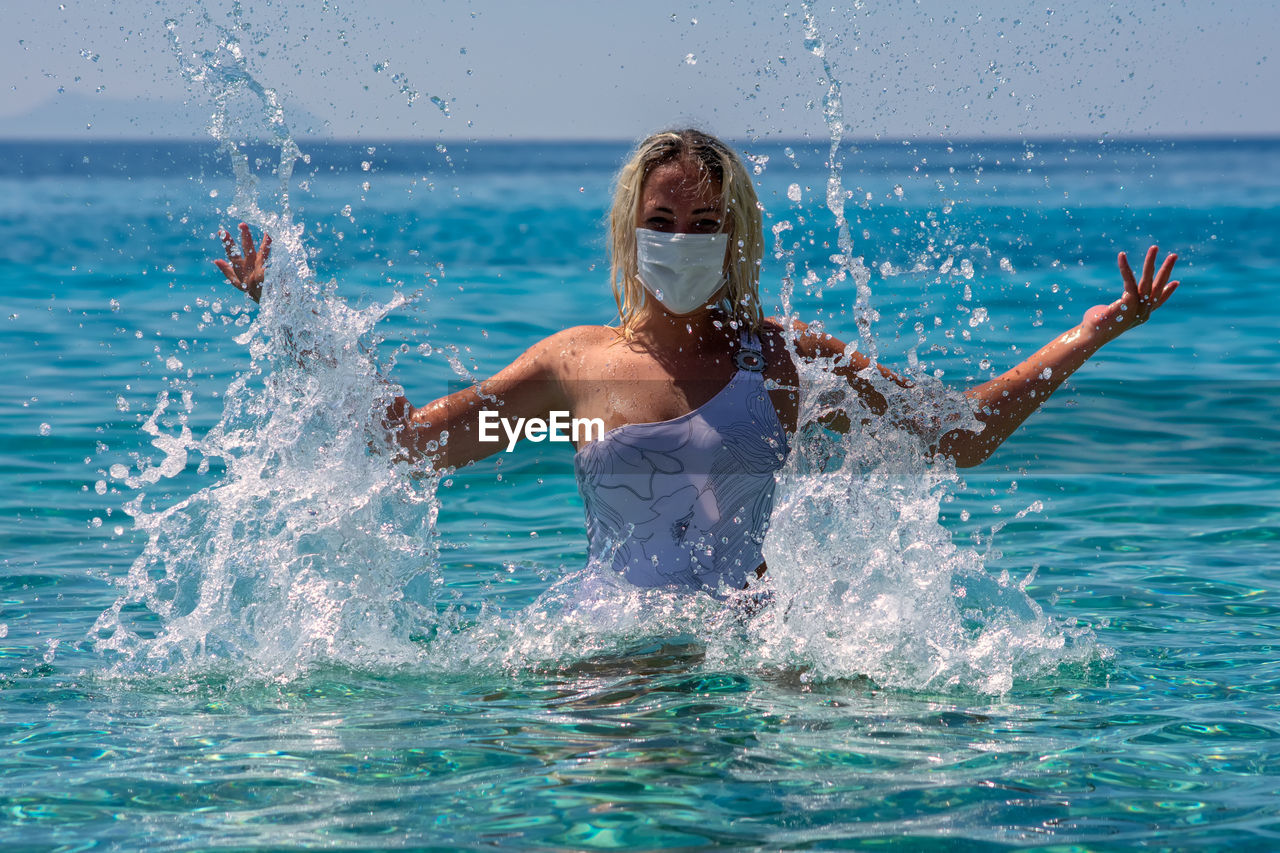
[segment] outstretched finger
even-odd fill
[[[1153,309],[1158,308],[1164,304],[1178,287],[1179,283],[1178,281],[1173,281],[1168,283],[1163,291],[1156,300]]]
[[[230,262],[218,259],[213,261],[214,265],[220,270],[230,283],[238,288],[243,289],[243,285]]]
[[[224,250],[229,260],[233,260],[237,257],[235,253],[235,243],[230,233],[224,229],[219,229],[219,236],[224,246]]]
[[[1118,255],[1118,266],[1124,282],[1125,290],[1126,294],[1132,294],[1136,297],[1138,295],[1137,284],[1132,270],[1127,259],[1126,253],[1122,251]]]
[[[1153,245],[1148,250],[1144,260],[1142,276],[1138,284],[1139,295],[1145,298],[1150,298],[1155,269],[1155,264],[1158,254],[1158,247]]]
[[[271,246],[271,239],[270,235],[264,233],[261,249],[261,256],[260,263],[264,268],[269,258]]]
[[[240,231],[243,256],[248,259],[254,254],[255,249],[251,231],[248,225],[242,222],[240,225]]]
[[[1165,260],[1158,273],[1154,284],[1153,293],[1158,294],[1164,287],[1167,283],[1170,277],[1178,256],[1174,253],[1170,253]]]

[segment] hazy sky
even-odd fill
[[[196,5],[165,0],[43,0],[5,11],[8,45],[0,57],[7,86],[0,97],[0,137],[152,138],[203,134],[218,78],[245,68],[256,82],[276,92],[291,130],[348,138],[635,138],[660,127],[692,122],[729,137],[827,135],[822,103],[828,89],[822,61],[804,45],[804,5],[759,0],[641,3],[606,0],[382,0],[378,1],[222,0]],[[1280,135],[1280,65],[1274,56],[1280,37],[1280,14],[1265,0],[1222,2],[1058,0],[970,2],[871,0],[852,10],[846,0],[811,7],[832,75],[841,85],[844,120],[855,137]]]

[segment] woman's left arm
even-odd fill
[[[996,378],[966,391],[966,396],[977,404],[976,416],[985,426],[981,432],[957,430],[945,434],[938,443],[936,452],[954,458],[959,467],[979,465],[1078,368],[1103,346],[1124,332],[1142,323],[1173,294],[1179,282],[1169,280],[1177,257],[1170,253],[1156,271],[1158,248],[1153,246],[1147,252],[1140,278],[1136,278],[1123,252],[1118,255],[1118,265],[1124,281],[1124,293],[1114,303],[1091,307],[1080,324],[1050,342],[1020,364]]]

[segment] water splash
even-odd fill
[[[884,687],[937,690],[964,686],[996,694],[1067,661],[1090,660],[1098,655],[1091,633],[1054,622],[1024,592],[1028,579],[992,578],[985,567],[996,552],[957,548],[939,520],[941,502],[957,483],[955,470],[944,462],[928,462],[924,449],[940,430],[973,422],[966,402],[921,374],[904,390],[872,371],[863,376],[895,409],[916,412],[912,431],[894,423],[858,429],[862,403],[837,371],[849,365],[847,356],[802,364],[802,422],[816,422],[836,410],[852,413],[855,427],[846,437],[815,427],[801,431],[781,480],[766,555],[771,569],[764,582],[723,602],[701,594],[635,589],[611,573],[591,567],[565,575],[530,605],[509,613],[485,602],[477,614],[441,607],[434,476],[411,478],[388,450],[380,416],[391,392],[360,343],[400,300],[356,311],[315,280],[289,201],[291,170],[298,157],[277,93],[255,81],[233,36],[222,29],[209,50],[190,50],[173,23],[172,40],[189,82],[210,92],[216,105],[212,133],[232,162],[237,192],[228,213],[274,234],[275,255],[261,310],[238,341],[249,349],[250,367],[226,389],[222,419],[201,439],[188,426],[193,396],[162,394],[142,427],[163,458],[110,476],[137,492],[125,507],[148,541],[121,584],[120,597],[96,622],[96,645],[118,673],[224,672],[251,679],[294,679],[319,664],[435,671],[563,669],[675,639],[697,647],[705,667],[793,673],[803,682],[868,677]],[[839,251],[826,284],[834,297],[853,283],[860,351],[875,359],[869,272],[854,253],[841,178],[842,102],[815,17],[806,5],[806,46],[822,63],[828,88],[823,110],[832,136],[826,206],[835,219]],[[279,149],[279,210],[264,211],[252,169],[236,139],[245,133],[247,114]],[[224,470],[216,483],[165,509],[149,504],[147,490],[185,471],[197,456],[202,470],[214,459]],[[782,242],[792,223],[780,221],[774,226],[775,254],[785,261],[783,312],[790,318],[795,261]]]
[[[870,368],[858,376],[885,399],[890,417],[872,416],[840,371],[849,369],[849,354],[811,361],[796,358],[802,389],[800,423],[816,424],[841,412],[854,424],[846,437],[816,426],[801,430],[780,480],[765,556],[770,568],[764,587],[772,602],[753,619],[741,645],[715,643],[709,657],[797,671],[810,680],[867,676],[883,686],[929,689],[969,686],[988,693],[1006,693],[1018,678],[1031,678],[1066,661],[1088,661],[1100,654],[1092,633],[1051,618],[1025,593],[1030,575],[1017,582],[1006,574],[993,579],[985,567],[999,552],[957,548],[940,520],[942,500],[957,488],[958,476],[948,459],[930,460],[927,451],[947,430],[964,427],[981,429],[966,399],[919,369],[918,358],[911,358],[910,387],[904,388]],[[830,134],[826,207],[833,215],[839,249],[824,288],[837,300],[852,281],[860,351],[876,361],[869,272],[855,252],[843,206],[848,196],[842,185],[843,110],[840,87],[811,5],[804,4],[804,45],[821,62],[826,90],[823,110]],[[798,329],[792,307],[796,270],[793,249],[785,244],[794,224],[784,219],[773,224],[774,257],[784,262],[782,301],[787,334],[794,347]]]
[[[859,335],[859,349],[873,361],[877,359],[877,346],[870,327],[878,317],[871,305],[870,274],[861,257],[855,257],[851,232],[845,213],[845,203],[848,197],[842,182],[843,156],[840,150],[844,135],[844,113],[840,79],[834,72],[827,54],[827,47],[820,33],[818,21],[809,2],[803,5],[804,47],[821,62],[826,90],[823,103],[823,113],[830,139],[826,206],[834,217],[839,253],[831,257],[835,265],[827,281],[829,287],[835,287],[847,279],[852,279],[856,289],[854,313]]]
[[[163,458],[134,472],[113,469],[112,475],[138,493],[123,507],[148,541],[121,583],[121,595],[94,625],[96,645],[117,674],[219,670],[253,678],[293,678],[316,662],[385,667],[417,659],[420,649],[410,638],[431,625],[430,600],[408,601],[403,590],[425,574],[427,590],[436,566],[434,477],[409,478],[394,459],[381,418],[393,392],[362,345],[380,319],[404,303],[401,297],[355,311],[311,274],[300,226],[288,206],[291,170],[300,153],[290,134],[276,94],[253,79],[236,40],[220,27],[214,49],[187,51],[172,20],[169,30],[185,76],[217,105],[210,132],[233,163],[237,193],[228,213],[272,234],[274,252],[256,320],[235,340],[248,348],[251,366],[225,389],[222,418],[206,436],[197,440],[187,423],[194,402],[188,390],[177,401],[164,392],[142,427]],[[279,210],[268,213],[260,207],[257,183],[236,137],[257,116],[279,151]],[[218,482],[165,509],[149,504],[146,489],[183,472],[197,455],[203,472],[214,459],[225,469]]]
[[[771,531],[765,549],[774,604],[752,623],[750,658],[761,666],[800,670],[804,679],[824,680],[864,675],[881,685],[914,689],[973,688],[985,693],[1006,693],[1018,679],[1030,679],[1067,661],[1088,661],[1097,655],[1092,635],[1046,616],[1025,591],[1030,575],[1017,582],[1006,574],[993,579],[986,566],[999,552],[957,547],[940,520],[942,500],[956,488],[958,477],[948,460],[929,461],[924,449],[939,432],[973,418],[962,398],[926,382],[890,405],[930,410],[935,432],[923,436],[878,420],[841,438],[817,427],[802,432],[793,445],[793,455],[780,480]],[[805,366],[802,418],[814,420],[835,409],[858,412],[861,403],[828,363]]]

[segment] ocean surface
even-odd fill
[[[786,477],[768,546],[773,600],[753,615],[700,596],[642,593],[587,569],[582,510],[566,446],[525,447],[441,478],[395,461],[379,437],[378,409],[397,385],[420,404],[500,368],[538,339],[567,326],[612,320],[603,219],[627,143],[301,143],[298,163],[268,144],[229,151],[212,143],[0,143],[0,353],[6,376],[0,410],[0,845],[8,849],[852,849],[1273,849],[1280,846],[1280,287],[1280,140],[843,141],[833,162],[826,141],[741,141],[765,208],[764,299],[771,312],[817,322],[943,397],[1007,369],[1121,291],[1116,252],[1177,251],[1180,289],[1162,310],[1095,356],[983,466],[957,472],[874,430],[841,438],[809,431]],[[216,228],[244,220],[276,234],[276,253],[261,310],[221,279]],[[842,201],[852,248],[844,253],[830,200]]]

